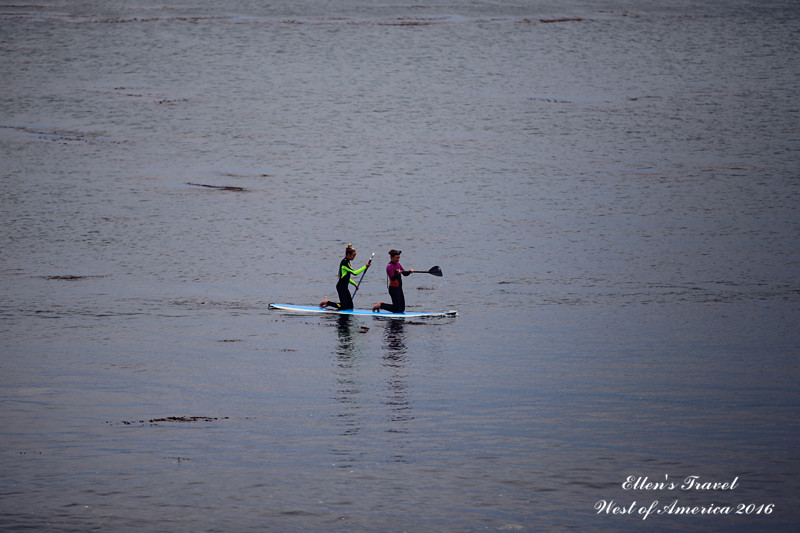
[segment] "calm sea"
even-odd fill
[[[0,276],[0,528],[4,531],[323,532],[618,531],[790,531],[800,522],[800,368],[800,5],[795,1],[447,1],[132,1],[0,2]],[[403,321],[289,314],[268,309],[269,302],[312,304],[335,296],[336,268],[349,242],[358,250],[357,267],[376,254],[354,302],[362,308],[387,299],[384,270],[390,248],[401,248],[404,268],[442,267],[443,277],[417,273],[404,280],[409,311],[458,309],[457,318]]]

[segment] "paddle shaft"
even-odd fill
[[[352,296],[354,297],[358,291],[359,288],[361,283],[370,265],[368,264],[365,269],[360,279],[359,280],[358,284],[357,284]],[[372,261],[372,259],[374,256],[374,252],[373,252],[368,263]]]

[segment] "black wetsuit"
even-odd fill
[[[353,272],[350,266],[350,261],[345,258],[341,261],[339,271],[339,279],[336,285],[336,289],[339,297],[339,309],[344,310],[353,309],[354,306],[351,295],[349,291],[350,277],[351,272]]]
[[[328,302],[328,305],[336,307],[340,310],[348,310],[354,308],[352,297],[349,291],[349,284],[359,286],[356,282],[350,278],[351,274],[360,274],[367,268],[367,264],[357,270],[353,270],[349,261],[346,257],[340,262],[338,275],[339,277],[336,287],[337,293],[339,297],[339,303],[332,302]]]

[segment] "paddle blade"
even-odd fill
[[[442,270],[441,270],[439,266],[434,266],[427,272],[435,276],[439,276],[439,277],[443,276]]]

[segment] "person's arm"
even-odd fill
[[[356,270],[353,269],[344,265],[342,267],[343,271],[348,272],[352,275],[356,275],[360,274],[366,270],[371,264],[371,260],[362,267]],[[354,279],[350,278],[349,283],[355,286],[358,286],[358,283]]]

